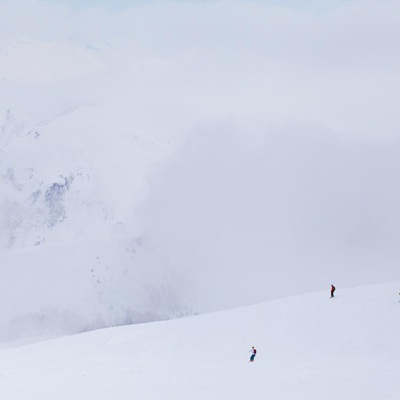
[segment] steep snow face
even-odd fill
[[[2,310],[1,337],[7,339],[46,334],[74,333],[105,326],[175,317],[191,312],[185,300],[179,298],[186,289],[181,283],[185,276],[176,276],[173,266],[164,268],[161,261],[153,257],[142,232],[135,232],[134,209],[141,203],[146,192],[145,180],[151,169],[172,152],[171,137],[161,138],[151,133],[144,134],[134,121],[135,116],[119,119],[122,111],[93,98],[93,81],[69,80],[70,87],[65,96],[57,97],[57,90],[65,90],[65,83],[57,82],[33,87],[25,92],[32,102],[43,90],[48,96],[28,109],[27,104],[15,95],[10,96],[13,107],[3,110],[0,135],[0,261],[4,300],[11,295],[15,300],[12,308]],[[5,84],[11,94],[10,84]]]
[[[129,210],[139,203],[143,190],[143,181],[146,170],[153,160],[151,153],[146,154],[145,145],[137,145],[140,139],[125,132],[113,131],[95,118],[99,110],[95,108],[81,107],[60,114],[31,126],[19,125],[18,119],[11,111],[7,111],[3,126],[0,188],[2,193],[0,227],[1,237],[0,244],[2,249],[15,249],[47,243],[71,241],[96,236],[112,235],[117,223],[129,224]]]
[[[339,399],[347,400],[380,399],[394,400],[398,398],[400,362],[399,282],[347,290],[338,289],[335,299],[329,299],[329,291],[288,298],[259,305],[171,321],[113,328],[1,351],[0,364],[3,396],[8,399],[28,398],[33,400],[68,399],[73,398],[78,400],[90,398],[100,400],[115,397],[122,400],[135,398],[156,399],[216,399],[226,398],[238,400],[248,397],[259,400],[270,398],[282,400],[298,399],[302,400]],[[250,346],[255,346],[258,352],[254,363],[248,363]]]
[[[95,236],[113,235],[116,225],[133,227],[133,209],[141,203],[146,192],[145,182],[152,168],[167,158],[182,135],[174,124],[167,124],[163,129],[159,129],[171,115],[153,124],[154,111],[150,105],[153,100],[152,94],[144,99],[147,89],[154,90],[153,85],[138,89],[139,81],[154,78],[169,66],[156,58],[148,60],[134,54],[126,55],[119,47],[113,48],[103,43],[101,47],[79,46],[71,42],[43,42],[38,40],[14,38],[6,40],[1,54],[0,89],[0,250],[17,249],[47,243],[68,241]],[[19,72],[18,67],[30,65],[35,69]]]
[[[71,227],[74,223],[74,210],[82,209],[75,214],[79,219],[91,203],[96,202],[95,186],[91,182],[93,176],[91,167],[86,160],[82,138],[83,132],[76,134],[77,126],[73,131],[68,123],[69,118],[82,104],[81,99],[68,96],[64,89],[69,85],[75,85],[73,78],[100,70],[103,64],[71,42],[42,41],[26,38],[10,38],[0,44],[0,72],[2,89],[0,119],[0,162],[1,168],[0,189],[2,194],[0,223],[1,241],[0,245],[2,249],[13,249],[42,244],[51,237],[50,231],[54,231],[67,218]],[[61,124],[56,120],[62,118]]]
[[[83,49],[71,43],[48,42],[26,39],[13,39],[2,45],[2,71],[0,106],[0,262],[4,299],[11,295],[15,300],[12,308],[2,310],[1,338],[8,339],[55,333],[74,333],[105,326],[175,317],[190,312],[187,303],[179,297],[187,290],[180,286],[183,277],[176,276],[173,266],[162,268],[162,263],[150,254],[142,232],[135,231],[134,210],[143,200],[146,190],[145,182],[150,170],[167,157],[172,151],[175,134],[163,136],[141,123],[137,115],[145,116],[141,109],[132,109],[124,91],[109,98],[110,88],[118,73],[109,71],[93,54],[93,49]],[[20,65],[33,67],[24,69]],[[29,63],[33,56],[35,63]]]
[[[11,295],[15,300],[13,307],[1,312],[0,336],[5,339],[55,333],[74,333],[105,326],[170,318],[192,312],[184,298],[191,283],[184,284],[185,274],[177,275],[173,265],[165,266],[162,259],[157,259],[144,237],[145,231],[136,229],[135,210],[146,194],[148,177],[173,151],[183,133],[166,120],[175,118],[167,112],[154,121],[153,96],[156,84],[150,82],[168,68],[168,64],[157,58],[144,58],[101,43],[100,48],[76,44],[70,41],[47,41],[16,37],[2,40],[0,58],[0,270],[4,299]],[[142,79],[147,82],[144,88],[137,89]]]

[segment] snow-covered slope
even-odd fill
[[[400,355],[399,282],[345,290],[338,289],[336,298],[330,300],[328,291],[283,299],[249,307],[171,321],[106,329],[16,348],[2,350],[0,354],[0,376],[3,398],[8,400],[27,399],[33,400],[96,399],[116,398],[120,400],[139,398],[148,400],[225,399],[238,400],[242,398],[288,400],[295,398],[302,400],[338,399],[345,400],[396,400],[399,392]],[[253,344],[259,350],[255,363],[250,364],[248,351]]]

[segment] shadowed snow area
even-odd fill
[[[281,400],[297,399],[304,400],[336,399],[347,400],[381,399],[396,400],[399,392],[400,355],[399,282],[345,290],[337,289],[336,298],[330,299],[328,291],[287,298],[253,306],[170,321],[106,329],[1,351],[0,360],[2,395],[8,400],[27,398],[31,400],[100,399],[117,398],[121,400],[139,398],[148,400],[225,399],[239,400],[248,397],[259,400],[270,398]],[[250,346],[255,346],[258,352],[254,363],[248,363]]]

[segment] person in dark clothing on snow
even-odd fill
[[[250,362],[254,362],[255,357],[257,353],[257,351],[253,345],[252,348],[249,352],[251,353],[250,360]]]
[[[331,298],[334,297],[334,293],[336,289],[334,285],[331,285]]]

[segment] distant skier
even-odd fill
[[[333,298],[334,297],[334,293],[336,289],[334,285],[331,285],[331,289],[330,294],[331,292],[331,298]]]
[[[255,357],[257,353],[257,351],[253,345],[252,348],[249,352],[251,353],[250,360],[250,362],[254,362]]]

